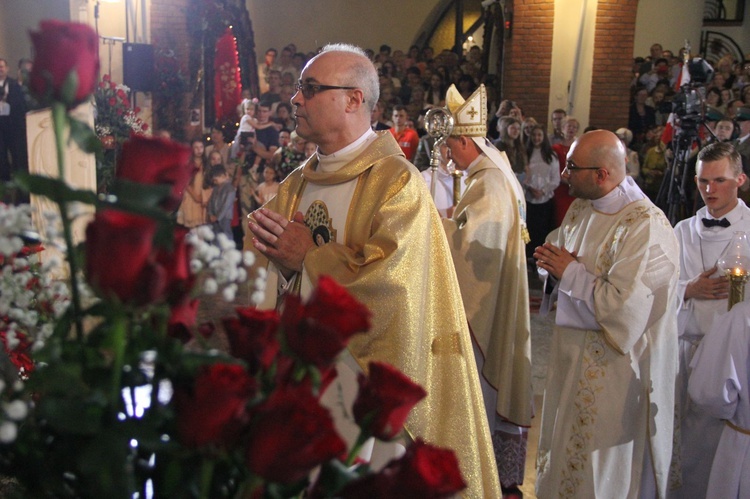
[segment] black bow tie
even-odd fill
[[[729,221],[725,218],[720,219],[714,219],[702,218],[702,222],[705,227],[713,227],[718,226],[726,228],[731,225]]]

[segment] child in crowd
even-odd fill
[[[214,188],[208,202],[207,209],[207,216],[210,223],[215,234],[223,233],[232,241],[233,236],[231,225],[236,192],[229,175],[226,170],[223,164],[217,164],[212,166],[210,171],[212,181]]]
[[[257,203],[262,206],[277,194],[279,185],[276,179],[276,172],[272,165],[267,165],[263,170],[263,181],[254,192],[254,196]]]

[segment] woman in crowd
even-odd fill
[[[714,108],[723,114],[727,108],[723,104],[723,98],[722,100],[721,90],[717,87],[711,87],[707,92],[705,100],[706,104]]]
[[[191,228],[207,223],[206,214],[206,206],[210,197],[211,190],[210,181],[207,174],[208,168],[205,156],[205,145],[201,139],[194,139],[191,144],[192,151],[191,162],[195,169],[192,177],[185,189],[183,193],[183,198],[177,213],[177,223],[186,227]],[[218,151],[214,153],[222,157]]]
[[[529,132],[530,140],[526,148],[529,160],[528,171],[524,184],[525,196],[527,204],[527,222],[530,238],[530,243],[526,245],[526,255],[534,269],[533,258],[534,248],[543,244],[548,233],[554,229],[554,204],[553,200],[554,192],[560,183],[560,172],[556,154],[553,150],[543,126],[537,124],[532,126]]]
[[[580,127],[580,124],[576,118],[567,115],[563,122],[562,129],[564,137],[562,141],[554,145],[553,149],[558,158],[559,164],[559,172],[562,173],[566,166],[566,156],[572,144],[575,140]],[[575,198],[569,194],[568,185],[564,178],[561,177],[561,181],[554,194],[553,200],[555,207],[555,227],[560,226],[568,208]]]
[[[644,141],[646,131],[650,127],[656,125],[656,116],[654,108],[646,104],[649,95],[646,87],[641,86],[636,88],[633,101],[630,107],[628,125],[627,129],[630,129],[634,136],[633,145],[637,148],[641,146]]]
[[[623,144],[626,150],[626,171],[627,175],[633,177],[635,181],[640,182],[640,164],[639,157],[637,152],[629,148],[633,138],[632,132],[626,128],[618,128],[615,133]]]
[[[429,87],[426,93],[425,100],[426,105],[430,107],[440,107],[444,105],[444,101],[446,90],[443,78],[439,72],[436,72],[431,75],[429,82]]]
[[[524,147],[521,138],[521,122],[513,117],[507,116],[503,116],[498,121],[498,126],[499,138],[493,143],[499,150],[506,152],[513,171],[522,183],[524,178],[528,161]]]

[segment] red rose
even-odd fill
[[[230,347],[230,351],[232,355],[247,362],[250,367],[249,371],[254,374],[260,369],[266,370],[270,367],[280,350],[280,345],[276,335],[279,324],[279,317],[275,310],[261,310],[251,307],[237,309],[238,318],[226,318],[223,322]]]
[[[50,97],[57,101],[64,102],[67,107],[73,107],[84,101],[93,93],[96,86],[99,68],[98,47],[99,42],[96,32],[86,24],[64,22],[56,20],[49,20],[40,22],[40,31],[30,33],[34,49],[35,58],[30,77],[30,88],[38,96],[43,98]],[[77,82],[72,95],[63,95],[66,82],[71,72],[75,73]]]
[[[97,213],[93,221],[86,228],[86,270],[90,284],[107,296],[116,296],[123,302],[132,302],[144,295],[143,282],[149,267],[152,248],[152,240],[156,230],[156,222],[148,217],[108,209]]]
[[[417,439],[400,459],[391,461],[377,475],[370,475],[349,484],[337,496],[346,499],[361,499],[377,497],[386,497],[396,499],[422,498],[433,499],[451,497],[465,488],[466,484],[461,475],[458,461],[453,451],[432,446]]]
[[[108,104],[111,106],[115,106],[117,104],[117,100],[113,97],[110,97],[108,100]]]
[[[371,313],[366,306],[358,301],[347,292],[345,288],[328,276],[320,276],[317,285],[305,307],[305,315],[316,320],[320,324],[330,327],[336,331],[343,337],[348,337],[356,333],[369,330]]]
[[[358,374],[359,392],[352,409],[355,420],[361,429],[381,440],[391,440],[400,433],[411,409],[428,394],[424,389],[395,368],[387,364],[378,362],[370,362],[369,367],[369,377],[362,373]]]
[[[173,141],[156,138],[150,138],[142,136],[133,136],[124,143],[117,172],[118,177],[132,181],[147,184],[171,184],[172,188],[169,198],[163,204],[165,209],[172,211],[178,208],[182,198],[183,191],[192,176],[192,166],[187,163],[192,151],[189,147]]]
[[[286,297],[282,319],[287,345],[297,358],[306,363],[312,364],[320,369],[326,369],[347,345],[351,336],[358,332],[366,331],[370,326],[368,309],[349,295],[345,289],[326,276],[322,276],[308,303],[304,306],[300,303],[299,298],[293,295]]]
[[[392,468],[395,472],[393,476],[394,483],[397,490],[410,491],[408,497],[449,497],[464,489],[467,485],[461,475],[458,461],[453,450],[435,447],[417,439],[400,459],[394,462]]]
[[[190,259],[193,247],[186,242],[185,238],[189,231],[184,227],[175,227],[173,234],[172,248],[159,248],[156,257],[156,261],[164,271],[163,275],[164,281],[157,286],[160,295],[164,294],[170,304],[181,303],[193,288],[195,277],[190,271]]]
[[[186,296],[184,300],[172,306],[170,312],[171,312],[168,324],[168,335],[177,339],[186,344],[193,337],[190,328],[196,320],[199,303],[198,299],[191,299]]]
[[[174,400],[177,419],[177,430],[181,441],[189,446],[196,447],[211,444],[228,445],[235,441],[246,415],[245,405],[249,398],[254,395],[255,388],[253,379],[249,376],[242,366],[234,364],[214,364],[203,369],[196,377],[192,392],[180,387],[175,389]]]
[[[247,466],[251,471],[269,481],[279,483],[294,483],[306,477],[312,469],[324,462],[341,455],[346,449],[346,444],[334,430],[332,417],[308,391],[288,388],[278,389],[262,404],[255,410],[248,437],[248,446],[246,450]]]
[[[109,82],[111,78],[109,74],[106,74],[102,76],[102,81],[107,82]]]

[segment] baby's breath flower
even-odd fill
[[[22,400],[17,399],[10,402],[3,403],[3,409],[7,417],[15,421],[19,421],[24,419],[28,413],[28,405]]]
[[[15,441],[17,436],[17,426],[14,422],[10,421],[5,421],[0,424],[0,442],[5,443],[11,443]]]
[[[206,279],[203,286],[203,290],[205,294],[211,295],[215,294],[218,290],[218,284],[216,280],[212,278],[207,278],[209,279]]]

